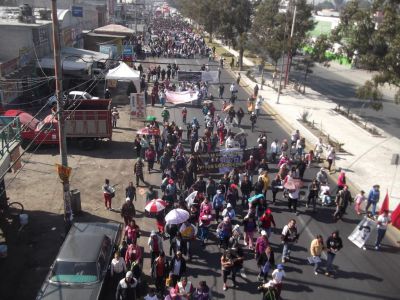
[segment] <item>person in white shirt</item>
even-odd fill
[[[231,134],[226,140],[225,144],[225,148],[234,148],[235,144],[235,141],[233,136]]]
[[[123,258],[121,257],[119,252],[117,251],[114,256],[114,257],[111,262],[110,272],[111,276],[112,279],[114,283],[114,287],[116,287],[120,280],[123,279],[127,270],[126,264]]]
[[[257,117],[259,116],[262,105],[263,99],[261,95],[260,94],[256,101],[255,106],[256,113]]]
[[[155,289],[154,288],[150,288],[148,293],[149,294],[145,296],[144,299],[145,300],[157,300],[159,299],[155,293]]]
[[[270,148],[271,156],[272,161],[274,162],[276,161],[276,157],[278,156],[280,149],[278,141],[278,139],[275,139],[271,144]]]
[[[388,210],[384,210],[383,214],[379,215],[378,219],[377,220],[377,237],[375,245],[375,249],[378,250],[380,249],[381,243],[385,235],[387,228],[388,225],[391,221],[391,219],[388,214]]]
[[[280,297],[281,292],[282,288],[282,283],[283,279],[286,275],[284,271],[284,267],[282,264],[278,264],[276,269],[272,272],[272,280],[271,280],[267,283],[263,284],[263,288],[269,289],[267,288],[273,288],[275,291],[275,295],[276,299],[279,299]]]
[[[226,208],[224,209],[222,213],[222,217],[229,217],[231,221],[232,220],[236,217],[236,216],[235,212],[231,203],[228,203]]]

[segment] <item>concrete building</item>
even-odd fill
[[[41,8],[28,6],[31,13],[29,17],[20,18],[20,7],[0,7],[0,35],[2,38],[2,43],[0,43],[0,79],[4,79],[0,83],[0,103],[5,104],[11,102],[20,96],[25,87],[30,85],[30,81],[36,77],[36,62],[43,58],[52,54],[52,34],[51,13],[47,1],[46,5]],[[106,20],[106,4],[102,6],[95,6],[91,5],[71,7],[67,9],[59,9],[57,12],[59,21],[60,39],[61,47],[68,47],[83,48],[83,36],[82,32],[85,30],[92,30],[104,24]]]

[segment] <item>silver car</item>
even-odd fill
[[[61,247],[56,259],[51,268],[36,298],[42,300],[81,299],[94,300],[99,298],[104,283],[107,276],[110,262],[116,246],[118,245],[121,235],[121,224],[117,223],[74,223]]]

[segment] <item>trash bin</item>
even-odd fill
[[[81,207],[81,203],[80,192],[78,189],[75,189],[71,190],[71,206],[72,212],[75,216],[76,215],[80,214],[82,210]]]

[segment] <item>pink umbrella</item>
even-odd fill
[[[139,129],[136,133],[142,135],[160,135],[160,130],[157,128],[150,128],[147,127]]]
[[[300,189],[303,185],[303,183],[301,179],[290,179],[284,184],[284,188],[289,189],[287,190],[291,190]]]
[[[166,205],[167,205],[166,202],[160,199],[153,199],[155,200],[151,200],[145,207],[145,210],[151,213],[157,213],[165,209]]]

